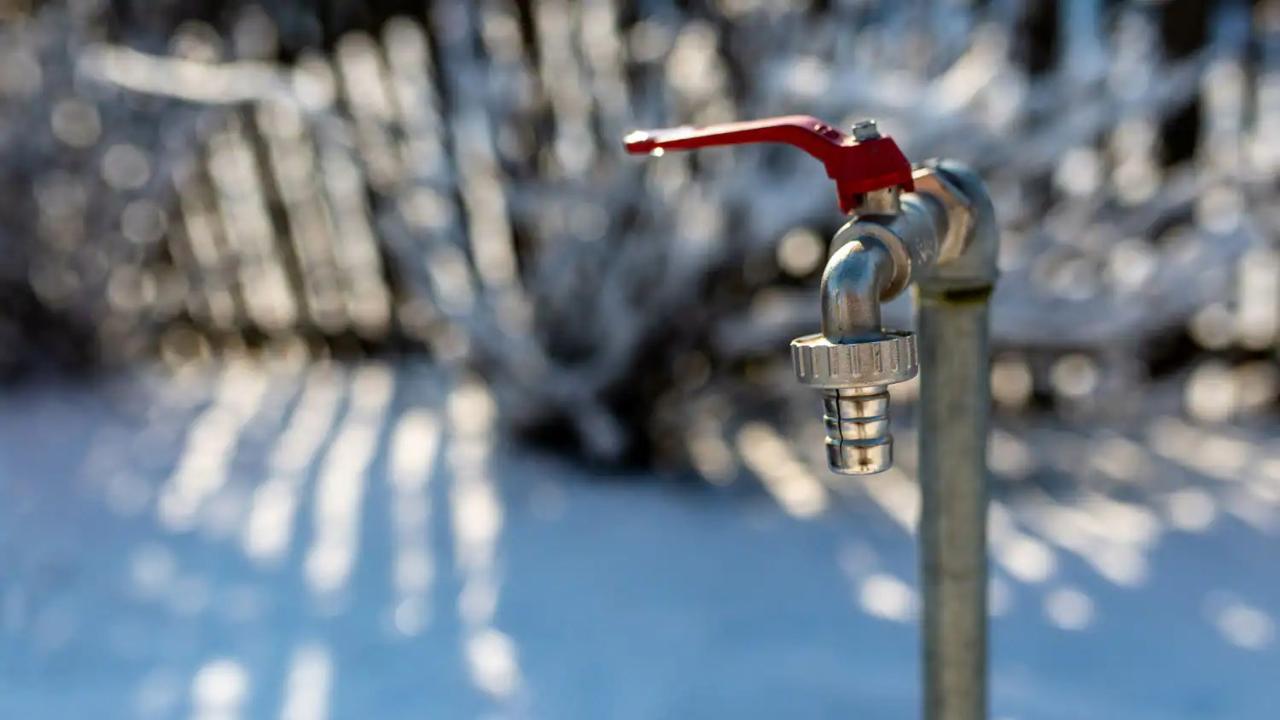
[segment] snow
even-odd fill
[[[720,487],[690,475],[597,472],[502,438],[487,391],[414,364],[367,362],[352,366],[231,363],[169,375],[151,371],[81,383],[45,383],[7,391],[0,420],[0,717],[525,717],[534,718],[909,717],[918,715],[917,608],[909,478],[904,474],[845,485],[818,471],[827,503],[817,515],[793,515],[749,472]],[[1081,486],[1064,500],[1057,490],[1000,483],[993,523],[992,717],[996,718],[1261,718],[1274,712],[1280,665],[1275,470],[1263,459],[1231,480],[1194,473],[1164,494],[1173,472],[1158,468],[1138,492]],[[1066,426],[1056,430],[1059,444],[1090,441]],[[1028,431],[1018,436],[1038,450],[1049,435]],[[272,531],[288,530],[275,554]]]

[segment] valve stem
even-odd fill
[[[852,134],[855,139],[861,142],[881,137],[877,123],[874,119],[864,119],[856,122],[852,127]]]

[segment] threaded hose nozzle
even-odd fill
[[[889,432],[889,395],[886,385],[874,385],[858,388],[828,389],[823,392],[827,438],[825,442],[829,467],[834,473],[850,475],[874,474],[886,470],[892,465],[892,436]]]
[[[916,375],[919,368],[914,334],[908,332],[883,331],[877,335],[852,342],[835,342],[820,334],[796,338],[791,344],[793,363],[797,378],[802,384],[820,389],[824,398],[826,433],[825,445],[830,469],[837,474],[860,475],[883,472],[892,466],[892,438],[889,432],[889,385],[908,380]]]

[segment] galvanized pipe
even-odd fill
[[[989,302],[997,277],[998,230],[989,198],[977,174],[956,163],[935,165],[940,178],[965,199],[972,220],[961,250],[930,268],[916,281],[917,327],[921,366],[919,473],[922,500],[919,522],[920,564],[923,593],[923,659],[924,715],[927,720],[982,720],[987,717],[987,524],[988,492],[987,446],[990,427],[990,387]]]
[[[989,425],[988,290],[918,292],[918,336],[921,360],[920,459],[921,510],[919,524],[920,562],[924,601],[923,626],[924,716],[929,720],[980,720],[986,717],[987,663],[987,585],[986,522],[988,499],[986,452]]]

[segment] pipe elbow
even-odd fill
[[[919,278],[918,283],[926,293],[966,290],[990,289],[998,278],[999,229],[990,197],[982,180],[975,171],[960,162],[945,160],[932,165],[960,195],[973,217],[969,231],[961,251],[954,257],[936,264]]]

